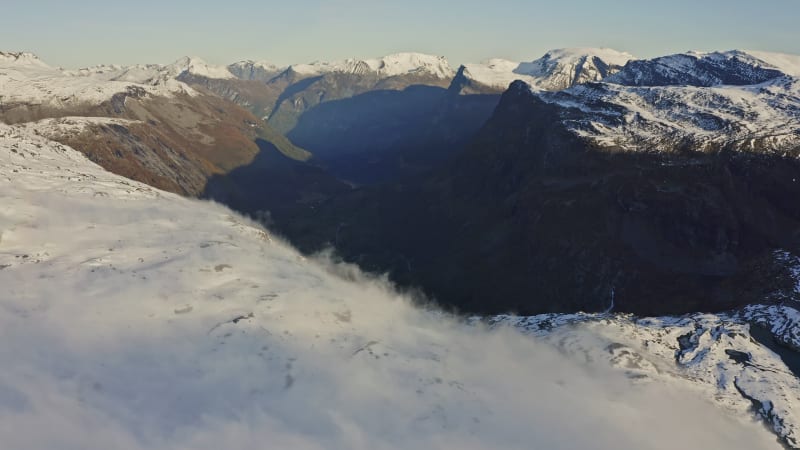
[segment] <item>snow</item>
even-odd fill
[[[598,361],[605,361],[639,383],[652,384],[679,384],[723,408],[744,414],[753,407],[752,399],[769,406],[758,411],[768,425],[790,448],[800,448],[800,381],[786,366],[780,357],[753,339],[750,334],[751,322],[769,327],[776,338],[789,342],[800,343],[800,313],[792,307],[753,305],[739,313],[725,314],[693,314],[685,317],[637,318],[632,316],[599,314],[544,315],[527,317],[501,316],[490,319],[492,326],[510,326],[554,343],[565,353]],[[596,336],[601,336],[606,344],[598,345]],[[737,363],[732,357],[744,357],[746,361]]]
[[[779,448],[774,438],[732,393],[728,376],[736,375],[746,391],[770,400],[790,431],[795,429],[796,404],[786,399],[800,391],[778,360],[746,338],[746,326],[714,327],[722,318],[711,316],[643,321],[604,315],[581,327],[573,316],[552,316],[551,334],[532,338],[506,327],[488,328],[415,306],[383,280],[323,258],[306,259],[260,227],[218,205],[182,198],[108,173],[72,149],[34,134],[35,126],[0,126],[0,286],[0,360],[0,441],[6,449],[116,449],[315,448],[338,449],[451,448],[592,448],[596,449]],[[775,372],[744,368],[721,356],[728,347],[752,351],[754,362]],[[690,332],[698,336],[674,365],[678,334]],[[623,367],[648,376],[648,383],[619,369]]]
[[[4,52],[0,51],[0,67],[8,67],[12,66],[21,67],[33,67],[43,69],[51,68],[42,61],[34,54],[26,52]]]
[[[601,80],[606,76],[618,70],[634,57],[628,53],[605,48],[570,48],[551,50],[537,60],[523,63],[499,59],[492,59],[479,64],[465,64],[464,75],[469,79],[490,87],[504,90],[513,81],[522,80],[536,89],[545,90],[558,90],[567,88],[575,84]],[[597,65],[597,59],[612,67],[608,71]]]
[[[8,53],[0,53],[0,95],[6,104],[19,103],[30,105],[45,105],[56,108],[86,105],[98,105],[108,101],[116,94],[130,92],[137,89],[144,91],[148,95],[170,97],[178,94],[197,95],[196,91],[184,83],[177,80],[180,75],[187,74],[218,79],[231,79],[236,77],[225,67],[212,65],[196,57],[184,57],[169,65],[154,64],[125,66],[113,65],[103,65],[75,70],[63,70],[51,67],[30,54]]]
[[[629,61],[636,58],[630,53],[609,48],[577,47],[579,48],[568,48],[549,50],[545,56],[549,55],[549,59],[556,60],[572,60],[579,59],[586,55],[590,55],[599,58],[609,65],[619,66],[623,66]]]
[[[696,53],[667,56],[652,61],[651,67],[659,76],[694,77],[712,86],[668,85],[647,85],[646,72],[639,71],[633,79],[629,73],[620,79],[621,72],[606,79],[600,83],[578,86],[556,93],[541,93],[535,85],[530,89],[543,100],[581,111],[582,117],[565,112],[565,124],[575,133],[599,145],[631,150],[659,148],[668,150],[671,145],[680,146],[689,143],[699,150],[711,150],[725,146],[746,150],[757,147],[775,153],[793,152],[800,146],[800,79],[790,76],[792,56],[772,56],[770,64],[744,52],[734,51],[702,54]],[[748,67],[774,69],[772,63],[787,75],[750,85],[721,85],[716,83],[716,76],[709,72],[695,71],[698,63],[697,57],[723,63],[734,58],[749,65],[738,66],[749,76]],[[639,85],[626,85],[629,80]],[[618,84],[621,79],[627,83]]]
[[[348,59],[331,62],[316,62],[308,64],[298,64],[290,66],[291,70],[298,74],[309,76],[321,75],[327,73],[343,73],[363,75],[368,74],[374,74],[381,78],[405,75],[422,75],[445,79],[451,78],[455,73],[445,57],[414,53],[398,53],[375,59]]]
[[[119,66],[100,66],[73,71],[65,71],[46,65],[32,55],[20,58],[12,58],[7,56],[0,58],[0,94],[4,104],[24,104],[30,106],[44,105],[56,108],[69,106],[98,105],[110,100],[115,94],[131,92],[133,88],[154,96],[171,96],[181,93],[194,95],[195,91],[185,84],[174,79],[175,74],[165,72],[164,67],[156,65],[123,67]]]
[[[12,128],[22,133],[26,133],[43,136],[49,139],[57,139],[69,136],[75,136],[87,131],[91,130],[92,127],[102,125],[106,126],[115,125],[126,127],[139,123],[140,121],[116,118],[100,117],[66,116],[65,117],[44,119],[37,121],[29,122],[13,125]]]
[[[228,67],[251,68],[257,68],[262,69],[268,72],[275,72],[287,69],[285,67],[281,67],[266,61],[243,60],[238,62],[233,63]]]
[[[221,66],[211,65],[204,61],[198,57],[185,57],[168,66],[167,70],[177,76],[185,72],[193,75],[200,76],[212,79],[232,79],[236,77],[225,67]]]
[[[796,77],[800,77],[800,56],[780,53],[759,51],[746,50],[745,53],[750,55],[765,63],[769,66],[773,67],[789,75]]]
[[[536,85],[537,80],[533,77],[523,74],[516,73],[515,71],[521,63],[502,59],[492,59],[482,63],[476,64],[465,64],[463,74],[467,79],[472,80],[489,87],[500,89],[505,89],[515,80],[520,79],[526,82],[532,86]]]

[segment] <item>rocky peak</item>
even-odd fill
[[[631,61],[618,73],[605,81],[630,86],[686,86],[707,87],[724,85],[739,86],[758,84],[783,76],[784,72],[760,59],[743,51],[733,51],[704,53],[698,52],[690,52],[665,56],[652,59]]]
[[[487,92],[498,92],[506,89],[513,80],[523,80],[537,90],[557,91],[588,82],[599,81],[620,70],[633,56],[627,53],[608,49],[574,48],[551,50],[540,58],[531,62],[518,62],[501,59],[491,59],[479,64],[468,64],[456,75],[461,77],[457,84],[473,90]],[[469,79],[470,83],[466,83],[463,78]]]

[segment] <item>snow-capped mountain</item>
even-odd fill
[[[505,90],[512,81],[519,80],[524,81],[536,89],[552,91],[561,90],[579,84],[600,80],[620,70],[633,56],[627,53],[605,48],[570,48],[550,50],[540,58],[531,62],[517,62],[500,59],[492,59],[480,64],[467,64],[462,66],[454,83],[460,85],[472,85],[471,90]]]
[[[27,52],[6,52],[0,51],[0,64],[4,67],[16,66],[17,67],[27,67],[29,68],[38,67],[42,69],[51,69],[48,65],[39,59],[35,54]]]
[[[800,80],[797,76],[800,58],[789,55],[733,51],[727,52],[681,54],[648,60],[630,61],[624,69],[601,82],[577,86],[561,92],[534,94],[541,99],[565,107],[564,122],[573,132],[602,146],[627,150],[668,151],[687,149],[702,151],[728,149],[794,153],[800,146]]]
[[[168,97],[177,94],[195,95],[195,91],[183,83],[178,82],[173,76],[157,76],[165,69],[160,66],[137,66],[133,67],[111,66],[102,66],[74,71],[66,71],[47,65],[34,55],[26,53],[2,53],[0,57],[0,95],[2,95],[6,113],[17,105],[28,107],[33,105],[57,108],[74,106],[97,105],[110,100],[114,95],[136,91],[141,95],[164,96]]]
[[[201,85],[190,86],[182,80],[197,77],[236,81],[227,68],[210,65],[197,58],[183,58],[170,65],[157,64],[126,66],[104,65],[76,70],[64,70],[47,65],[30,53],[3,53],[0,57],[0,121],[13,124],[27,124],[46,136],[77,148],[109,170],[170,191],[193,195],[201,195],[208,177],[228,171],[250,161],[259,150],[255,139],[265,139],[290,152],[298,151],[293,158],[307,158],[307,153],[295,147],[246,110],[210,92]]]
[[[198,57],[184,57],[167,67],[179,76],[184,73],[188,73],[194,75],[217,79],[229,79],[234,77],[227,67],[214,65],[208,63]]]
[[[446,57],[407,52],[394,54],[374,59],[348,59],[331,62],[316,62],[308,64],[298,64],[292,65],[287,69],[296,74],[307,76],[316,76],[328,73],[338,73],[358,75],[372,75],[383,78],[405,75],[428,76],[439,78],[450,78],[455,74]]]
[[[183,77],[189,75],[214,79],[232,79],[236,77],[225,67],[212,65],[197,57],[183,57],[168,65],[160,65],[156,64],[127,66],[118,67],[116,71],[103,70],[103,73],[108,73],[111,80],[132,82],[149,85],[165,84],[171,80],[179,80]],[[99,66],[103,69],[107,66]]]
[[[415,86],[443,88],[449,85],[453,77],[454,72],[445,58],[417,53],[400,53],[376,59],[349,59],[341,61],[293,65],[270,81],[268,85],[281,86],[286,89],[276,100],[274,109],[269,113],[269,123],[281,132],[288,133],[294,129],[303,115],[324,103],[330,104],[337,101],[348,99],[363,99],[368,106],[380,108],[381,102],[373,102],[363,95],[378,92],[404,92],[408,87]],[[414,97],[415,93],[411,91],[410,95]],[[346,107],[346,102],[340,103]]]
[[[779,448],[777,441],[754,418],[761,418],[788,446],[797,446],[798,380],[778,356],[750,338],[749,320],[774,324],[770,333],[796,344],[798,312],[793,306],[751,308],[729,315],[642,319],[620,316],[549,315],[526,318],[497,317],[488,320],[492,329],[431,310],[417,308],[383,281],[365,276],[353,267],[306,259],[262,229],[221,206],[185,199],[106,172],[69,147],[49,141],[25,127],[0,125],[0,191],[5,199],[0,214],[0,328],[5,339],[0,340],[0,440],[9,448],[118,448],[126,450],[160,448],[263,448],[265,442],[284,448],[559,448],[636,449],[707,448]],[[498,324],[505,323],[539,336],[526,337]]]
[[[288,68],[286,67],[282,67],[266,62],[260,61],[247,60],[234,63],[226,68],[239,79],[248,80],[253,80],[267,82]]]
[[[754,56],[742,51],[700,53],[699,51],[660,57],[649,60],[633,60],[620,73],[608,78],[606,82],[631,86],[689,86],[706,87],[724,85],[755,85],[775,79],[786,74],[778,68]]]

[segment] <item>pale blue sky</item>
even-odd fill
[[[155,0],[118,1],[108,0],[13,0],[0,11],[0,50],[30,50],[51,64],[71,68],[104,63],[169,63],[185,55],[196,55],[219,65],[243,59],[267,60],[282,64],[351,57],[372,57],[399,51],[416,51],[446,56],[453,65],[478,61],[494,56],[520,60],[534,60],[550,48],[583,46],[610,47],[646,57],[689,50],[755,49],[800,54],[800,0],[685,0],[663,1],[629,0],[600,1],[582,0],[497,0],[448,2],[437,0],[284,0],[277,2],[266,0],[189,1]]]

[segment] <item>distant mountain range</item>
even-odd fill
[[[0,56],[1,118],[72,145],[109,170],[176,192],[213,198],[264,220],[309,252],[331,244],[345,258],[374,271],[386,271],[401,284],[420,287],[443,303],[466,311],[527,313],[606,309],[615,291],[617,309],[645,313],[669,313],[734,307],[763,297],[788,298],[795,296],[786,271],[774,254],[798,251],[800,121],[799,58],[791,55],[739,51],[677,54],[643,61],[610,49],[562,49],[527,63],[494,60],[453,69],[444,58],[406,52],[377,59],[281,66],[245,61],[221,68],[187,57],[171,65],[101,66],[69,72],[50,67],[29,54],[5,53]]]
[[[297,159],[308,159],[308,153],[296,147],[248,111],[225,99],[205,91],[195,89],[177,79],[183,73],[195,71],[214,76],[232,76],[225,70],[210,67],[196,60],[183,59],[169,66],[153,65],[125,67],[115,66],[101,66],[74,71],[66,71],[48,66],[33,55],[24,53],[0,53],[0,121],[11,124],[23,124],[84,152],[91,159],[116,173],[171,191],[191,195],[198,195],[203,192],[208,177],[251,162],[259,150],[256,140],[263,139],[274,143],[284,154]]]
[[[788,55],[727,53],[692,53],[647,61],[632,61],[600,82],[589,82],[559,91],[546,91],[521,81],[513,82],[478,134],[459,147],[445,151],[453,156],[431,171],[409,179],[341,194],[287,223],[283,231],[308,251],[332,245],[347,259],[377,272],[389,271],[400,284],[422,287],[439,301],[465,311],[496,312],[511,310],[525,313],[584,310],[601,311],[612,306],[619,310],[647,314],[726,309],[766,298],[777,300],[799,298],[791,273],[775,255],[800,251],[800,208],[795,200],[800,193],[800,143],[796,59]]]

